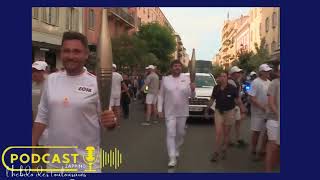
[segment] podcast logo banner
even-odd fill
[[[43,168],[39,169],[39,167],[29,166],[28,171],[33,172],[72,172],[76,173],[79,172],[97,172],[97,169],[92,166],[99,161],[99,168],[98,173],[103,168],[107,166],[111,168],[118,169],[122,163],[122,154],[117,148],[111,149],[107,152],[102,149],[103,148],[97,149],[92,146],[88,146],[85,148],[86,154],[82,155],[76,153],[72,153],[54,154],[44,153],[40,155],[36,153],[30,153],[22,152],[30,149],[34,152],[35,149],[78,149],[78,146],[10,146],[5,149],[2,154],[1,159],[3,166],[8,170],[13,172],[17,172],[21,171],[21,167],[26,167],[30,164],[44,163],[45,165],[57,163],[64,166],[60,168]]]

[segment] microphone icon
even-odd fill
[[[87,146],[86,149],[86,154],[87,155],[83,156],[83,158],[85,162],[88,166],[88,168],[84,171],[87,172],[96,172],[96,170],[91,168],[96,160],[95,154],[94,151],[95,153],[95,148],[92,146]]]

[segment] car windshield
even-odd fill
[[[213,78],[210,76],[196,76],[195,83],[196,81],[196,87],[213,87],[215,85],[214,82]]]

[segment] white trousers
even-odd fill
[[[166,119],[167,137],[167,147],[168,155],[170,158],[174,158],[179,153],[179,149],[183,143],[184,139],[185,131],[185,126],[187,117],[167,117]]]

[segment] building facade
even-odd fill
[[[95,64],[96,56],[96,52],[98,41],[100,34],[101,23],[102,17],[102,7],[87,7],[83,9],[83,33],[87,36],[89,45],[90,52],[89,61],[87,67],[90,71],[94,71],[96,63]],[[129,8],[107,8],[108,12],[108,27],[111,38],[115,38],[125,34],[130,35],[135,30],[136,26],[136,18],[129,12]]]
[[[272,7],[268,8],[261,8],[261,38],[264,38],[266,42],[265,46],[269,54],[272,55],[279,52],[280,46],[280,8],[278,7]]]
[[[53,7],[49,8],[45,7],[37,8],[32,8],[32,62],[41,60],[47,62],[51,71],[55,71],[55,69],[62,68],[62,63],[59,56],[60,52],[60,48],[63,32],[68,31],[75,31],[82,32],[83,21],[82,20],[82,8]]]
[[[249,51],[256,52],[256,44],[259,48],[262,39],[266,40],[265,47],[268,51],[269,55],[273,57],[280,57],[280,7],[268,7],[266,8],[252,8],[249,12],[249,16],[242,16],[234,20],[226,20],[223,25],[221,47],[218,53],[213,57],[212,62],[225,68],[229,68],[232,64],[237,58],[237,54],[242,51]]]
[[[237,53],[241,50],[239,49],[249,48],[249,35],[248,16],[241,16],[240,18],[233,20],[229,20],[225,21],[223,26],[222,33],[222,40],[221,42],[222,46],[219,50],[219,55],[215,57],[218,64],[227,68],[237,59]]]

